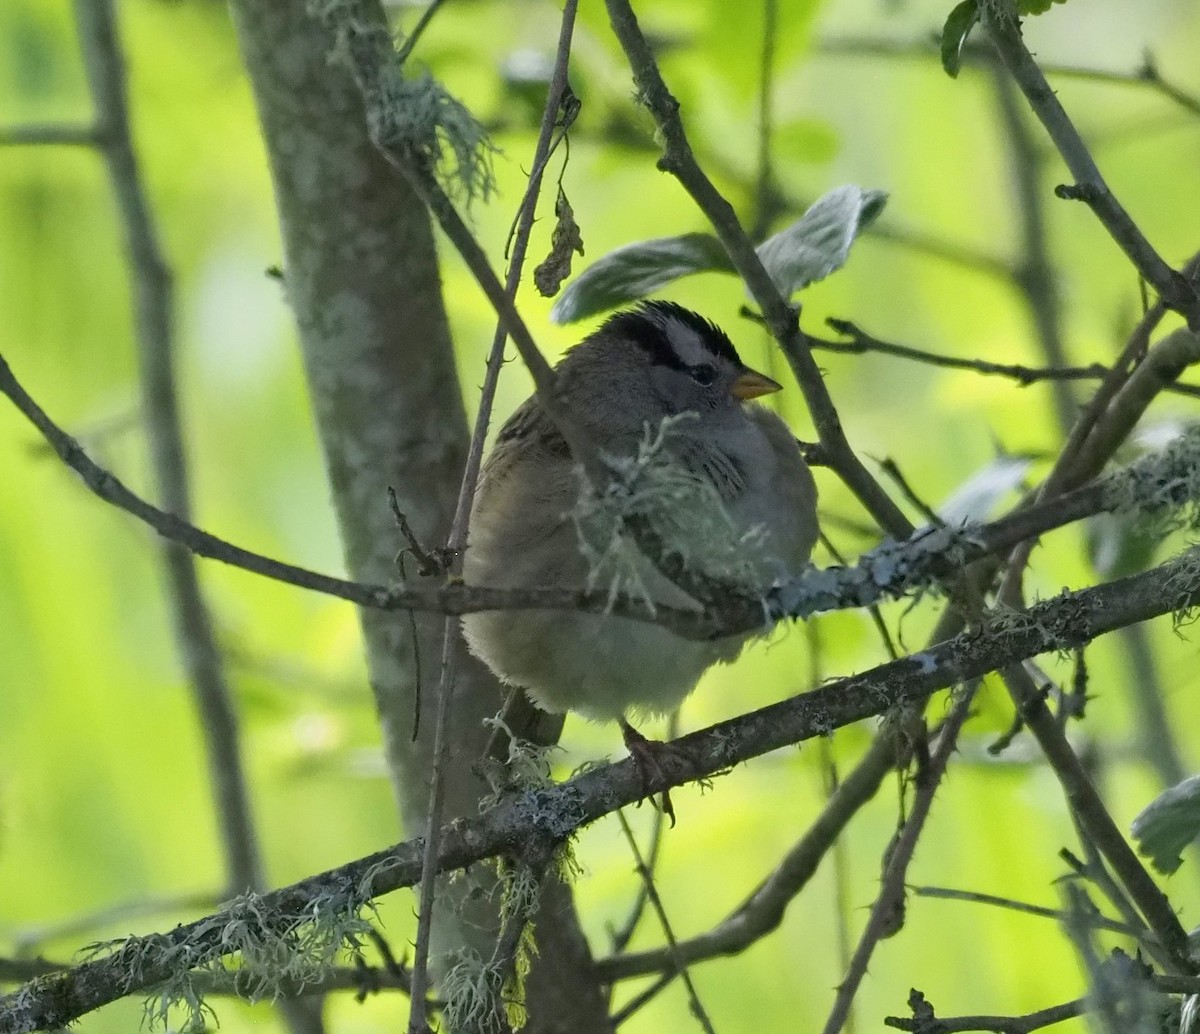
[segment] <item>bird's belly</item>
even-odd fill
[[[687,641],[662,628],[634,620],[598,615],[556,612],[510,611],[469,615],[462,621],[472,651],[508,682],[524,687],[535,704],[550,712],[574,711],[594,720],[616,721],[628,714],[668,714],[692,691],[703,672],[714,663],[734,659],[745,641],[740,637],[712,642]]]

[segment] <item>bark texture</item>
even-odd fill
[[[282,232],[287,296],[294,312],[349,575],[358,581],[397,581],[394,557],[401,544],[386,499],[391,485],[418,535],[431,544],[446,540],[468,443],[468,430],[441,291],[432,229],[427,212],[369,142],[361,97],[346,71],[332,59],[336,46],[302,0],[233,0],[232,7],[267,146]],[[422,735],[412,743],[415,680],[414,645],[408,615],[360,611],[388,767],[406,830],[420,832],[426,808],[442,619],[434,614],[416,617],[422,666]],[[539,952],[528,986],[531,1031],[610,1031],[606,1005],[566,887],[546,887],[537,921]],[[446,818],[476,814],[485,787],[470,769],[487,744],[482,719],[498,712],[503,697],[494,679],[473,657],[462,656],[455,699],[446,798]],[[446,899],[436,912],[435,951],[471,946],[487,958],[496,922],[489,903],[469,907]]]

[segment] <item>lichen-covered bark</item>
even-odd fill
[[[351,578],[373,582],[395,581],[394,557],[399,544],[385,490],[392,485],[413,526],[428,543],[445,541],[468,441],[428,214],[368,140],[360,95],[346,72],[331,56],[335,46],[302,0],[233,0],[232,8],[265,135],[282,231],[287,295],[296,319],[333,498]],[[402,614],[362,612],[364,635],[389,770],[406,829],[417,833],[424,818],[442,618],[418,616],[418,636],[424,668],[422,736],[413,744],[414,648],[409,618]],[[532,1030],[609,1030],[606,1009],[566,891],[560,887],[545,893],[537,924],[541,958],[529,983]],[[461,657],[446,790],[446,817],[475,814],[483,786],[470,770],[486,744],[482,718],[497,713],[502,695],[488,672],[471,657]],[[436,949],[470,945],[485,954],[490,948],[474,914],[464,923],[457,908],[447,903],[439,910]]]

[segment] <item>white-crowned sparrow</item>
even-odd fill
[[[567,354],[556,369],[558,391],[602,455],[641,473],[650,485],[645,504],[684,511],[648,515],[667,546],[701,574],[740,579],[745,590],[760,590],[805,567],[817,536],[815,485],[794,438],[780,417],[748,400],[780,389],[780,384],[744,366],[728,336],[710,320],[671,302],[652,301],[614,315]],[[469,646],[503,681],[523,688],[536,705],[555,714],[573,710],[591,719],[619,721],[630,737],[626,714],[665,714],[676,708],[711,664],[734,659],[750,636],[740,635],[707,642],[685,640],[660,627],[616,616],[549,610],[505,610],[470,614],[462,620]],[[596,499],[580,503],[582,483],[564,440],[534,397],[523,403],[501,429],[483,470],[474,505],[463,576],[468,584],[497,587],[583,587],[610,576],[600,555],[615,519]],[[628,543],[637,591],[663,606],[699,606]],[[654,477],[667,480],[667,491],[654,492]]]

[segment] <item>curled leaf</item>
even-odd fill
[[[570,275],[574,253],[584,254],[583,240],[571,205],[560,184],[555,206],[556,223],[552,233],[550,254],[535,268],[533,276],[536,288],[543,297],[552,297],[559,291],[562,282]]]
[[[565,290],[552,309],[550,317],[557,324],[572,323],[602,311],[644,298],[672,281],[697,272],[710,271],[732,272],[733,268],[723,247],[715,236],[704,233],[693,233],[672,237],[658,238],[634,243],[611,252],[594,263]]]
[[[940,44],[941,61],[943,68],[951,78],[957,78],[961,65],[962,51],[972,30],[979,20],[978,0],[964,0],[955,6],[947,18],[942,30]]]
[[[1183,862],[1179,852],[1200,835],[1200,776],[1193,776],[1164,791],[1135,817],[1131,825],[1131,832],[1138,845],[1140,853],[1149,858],[1155,869],[1164,874],[1174,873]]]
[[[882,211],[887,199],[887,192],[846,185],[831,190],[815,202],[801,218],[760,245],[756,251],[779,291],[788,298],[807,285],[823,278],[844,265],[851,245],[859,233]]]

